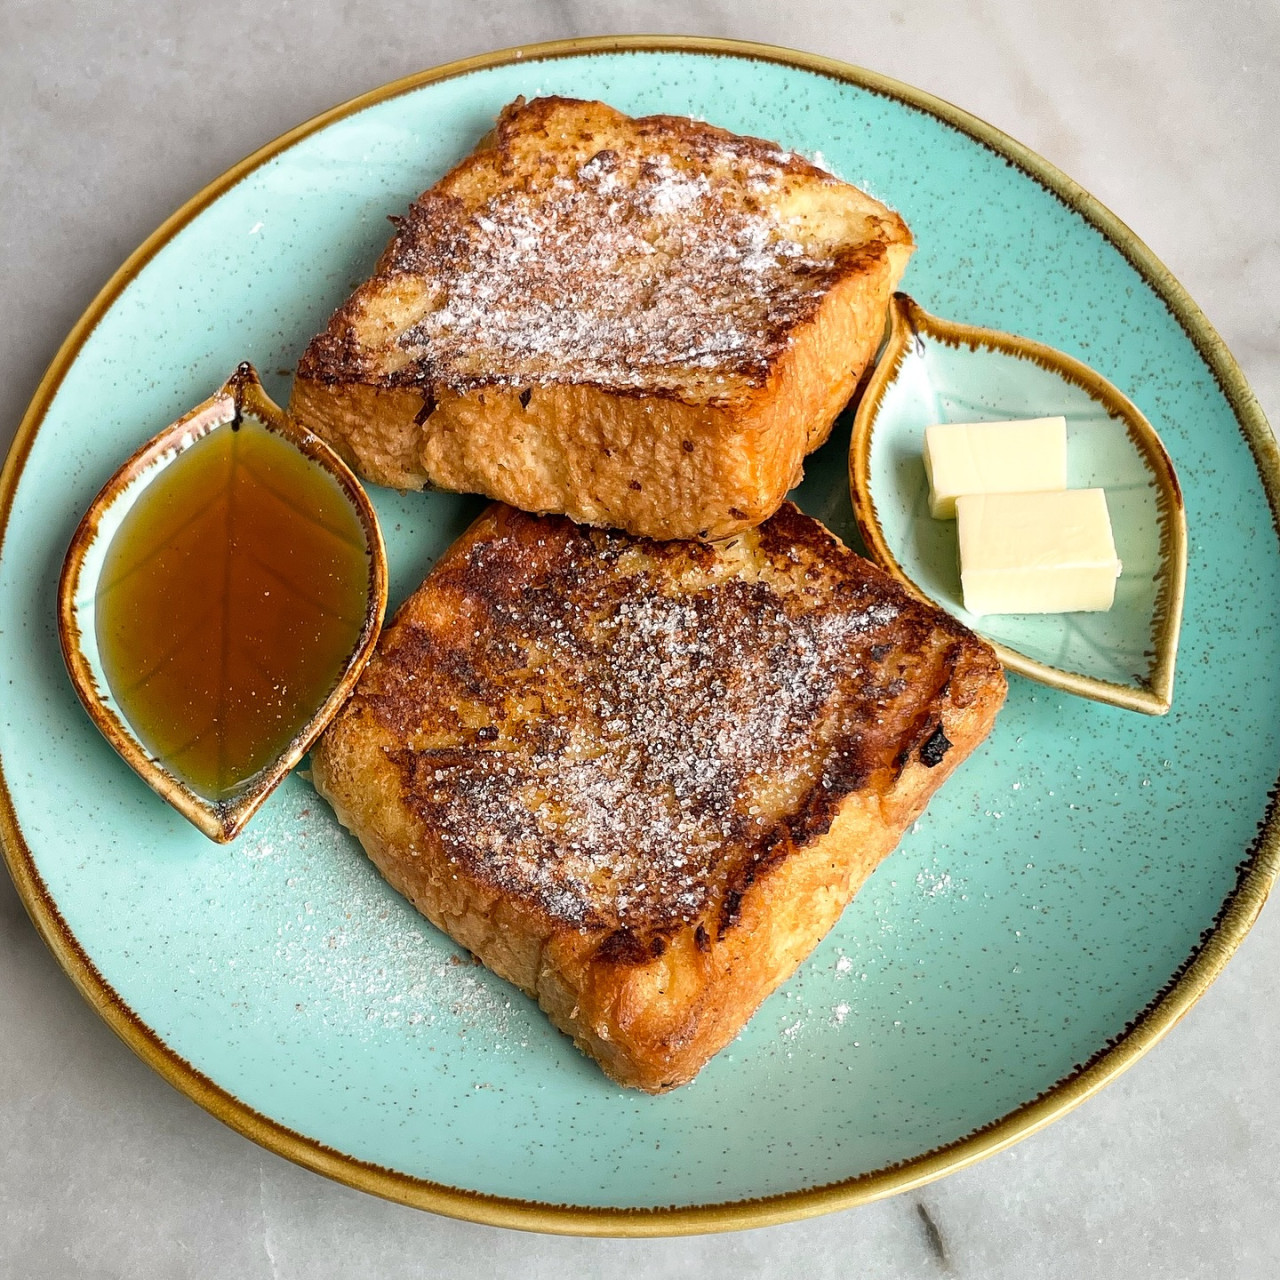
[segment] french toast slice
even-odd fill
[[[392,886],[491,969],[520,987],[618,1083],[658,1093],[692,1079],[831,928],[848,901],[948,775],[988,732],[1006,691],[994,651],[949,616],[915,599],[789,503],[763,525],[720,543],[656,542],[494,505],[454,544],[397,614],[354,693],[313,752],[313,781]]]
[[[306,349],[297,370],[290,409],[296,420],[328,441],[364,478],[389,486],[479,492],[530,511],[567,513],[574,520],[660,539],[725,536],[766,520],[801,476],[803,456],[823,442],[882,338],[886,305],[914,245],[903,219],[870,196],[777,145],[676,116],[628,117],[602,103],[551,97],[509,104],[486,141],[409,207],[375,270]]]

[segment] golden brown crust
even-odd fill
[[[757,529],[721,544],[657,543],[494,506],[455,544],[385,632],[374,661],[314,755],[315,782],[393,885],[490,967],[537,997],[554,1019],[618,1081],[656,1092],[690,1079],[827,931],[848,899],[951,769],[985,734],[1004,696],[1004,678],[990,649],[945,615],[913,599],[790,505]]]
[[[505,109],[492,139],[415,202],[377,268],[302,356],[291,407],[296,418],[334,444],[368,478],[395,486],[476,490],[522,507],[656,537],[723,536],[766,519],[799,476],[802,456],[823,440],[880,340],[885,306],[913,246],[902,219],[871,198],[776,145],[670,115],[631,119],[599,103],[540,99]]]

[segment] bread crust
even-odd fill
[[[439,927],[539,1002],[553,1020],[618,1083],[658,1093],[687,1081],[740,1030],[763,998],[794,971],[941,783],[987,734],[1006,689],[993,651],[952,619],[910,596],[789,504],[761,528],[724,544],[655,543],[493,506],[480,517],[397,614],[356,691],[313,753],[314,783],[392,885]]]
[[[887,302],[914,246],[902,218],[867,195],[775,145],[674,116],[629,118],[603,104],[548,97],[507,107],[492,137],[414,204],[369,280],[337,312],[300,361],[290,408],[297,420],[329,441],[364,478],[403,489],[428,487],[479,492],[517,506],[655,538],[725,537],[763,522],[800,478],[804,455],[822,443],[879,345]]]

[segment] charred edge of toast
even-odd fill
[[[913,717],[896,740],[892,757],[870,759],[858,734],[846,735],[795,811],[785,815],[771,830],[754,830],[732,807],[714,816],[723,826],[728,861],[716,864],[696,920],[657,916],[616,925],[595,910],[565,920],[521,894],[522,909],[544,914],[549,928],[568,926],[599,935],[597,959],[619,966],[646,964],[662,954],[670,937],[695,926],[703,948],[725,937],[737,921],[742,900],[753,884],[790,856],[826,834],[845,799],[873,781],[887,787],[916,757],[929,768],[945,754],[942,712],[944,703],[961,711],[1002,676],[994,653],[956,620],[913,599],[887,576],[845,547],[820,524],[788,505],[755,532],[759,557],[777,565],[804,564],[853,610],[866,598],[889,602],[898,610],[887,632],[870,634],[864,656],[873,667],[889,662],[896,655],[930,652],[929,687],[918,690]],[[522,593],[541,592],[558,599],[585,565],[605,574],[616,559],[635,549],[664,563],[711,566],[719,556],[715,545],[658,543],[613,532],[583,528],[562,517],[534,517],[496,505],[488,509],[433,569],[438,591],[467,604],[466,626],[491,639],[503,637],[502,620]],[[383,647],[399,669],[436,669],[480,704],[504,692],[465,644],[442,643],[405,617],[408,603],[388,630]],[[498,733],[475,729],[469,743],[426,750],[389,749],[386,754],[401,776],[401,792],[417,812],[429,812],[431,780],[459,765],[473,766],[491,751]],[[417,727],[416,709],[394,682],[372,690],[364,680],[351,705],[363,705],[401,741]],[[483,857],[468,857],[464,851],[448,854],[475,883],[509,895],[512,886],[493,875]],[[869,677],[893,698],[905,693],[905,681],[878,673]],[[765,592],[743,598],[763,610],[770,603]],[[536,545],[530,544],[530,528],[538,530]]]
[[[597,100],[580,99],[561,95],[548,95],[527,99],[522,95],[502,107],[493,129],[477,143],[476,152],[492,149],[508,151],[513,140],[522,134],[540,129],[551,144],[546,125],[564,108],[576,109],[583,106],[604,107],[617,119],[627,120],[639,135],[664,140],[678,138],[685,154],[691,159],[707,162],[728,151],[741,158],[773,163],[786,172],[810,179],[831,179],[832,175],[796,153],[786,151],[773,141],[749,135],[736,134],[724,128],[683,116],[659,113],[641,117],[629,117]]]

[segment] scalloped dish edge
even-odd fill
[[[930,596],[898,562],[883,531],[872,490],[870,460],[878,414],[887,391],[893,384],[913,342],[921,335],[953,347],[985,348],[1035,363],[1080,388],[1123,425],[1129,438],[1155,483],[1160,552],[1156,602],[1151,624],[1152,660],[1144,689],[1044,664],[984,633],[980,625],[972,628],[995,649],[1005,667],[1057,690],[1149,715],[1164,715],[1171,709],[1177,650],[1185,591],[1187,552],[1185,505],[1173,465],[1157,433],[1139,409],[1111,383],[1082,362],[1047,345],[1012,334],[946,320],[929,313],[905,293],[894,293],[889,305],[888,338],[857,405],[851,436],[849,466],[851,499],[858,528],[872,557],[914,595],[955,614],[946,601]]]

